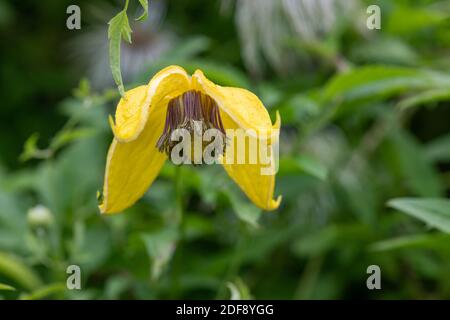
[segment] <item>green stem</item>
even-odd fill
[[[238,275],[242,260],[242,254],[244,250],[246,244],[248,240],[247,229],[243,228],[235,245],[232,253],[230,262],[225,273],[223,280],[218,290],[216,295],[216,299],[222,299],[226,296],[227,288],[226,284],[230,281],[234,280]]]
[[[178,297],[181,290],[181,281],[183,270],[183,255],[184,233],[184,223],[185,219],[183,219],[183,200],[182,177],[182,166],[175,166],[175,174],[173,178],[174,185],[175,205],[175,209],[173,222],[173,226],[178,229],[178,236],[176,254],[174,264],[174,271],[173,275],[174,283],[174,297]]]
[[[175,221],[177,225],[181,226],[183,218],[183,200],[182,179],[182,170],[181,166],[176,166],[175,172],[174,183],[175,199],[176,203],[175,214]]]

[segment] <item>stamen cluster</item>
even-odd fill
[[[219,131],[222,139],[223,146],[225,146],[225,132],[217,103],[209,96],[199,91],[194,90],[190,90],[175,98],[169,101],[166,116],[165,125],[162,134],[158,140],[156,146],[160,152],[164,152],[170,157],[172,150],[177,143],[178,145],[179,141],[173,138],[173,134],[176,130],[183,129],[187,129],[193,138],[196,135],[202,137],[205,132],[209,129],[215,129]]]

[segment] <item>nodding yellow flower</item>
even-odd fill
[[[110,118],[114,139],[108,151],[103,190],[99,206],[101,213],[117,213],[133,205],[146,191],[155,179],[174,146],[170,136],[176,129],[185,129],[192,134],[198,131],[195,123],[200,122],[203,128],[200,133],[210,128],[217,129],[222,135],[230,129],[243,129],[254,134],[248,138],[257,142],[266,137],[271,165],[274,159],[272,145],[278,142],[280,123],[279,113],[273,126],[267,111],[260,100],[252,93],[244,89],[218,86],[208,80],[199,69],[190,77],[184,69],[178,66],[169,66],[156,74],[147,85],[143,85],[127,91],[117,106],[115,122]],[[239,163],[238,161],[226,161],[227,153],[237,156],[229,150],[229,140],[228,135],[222,137],[225,146],[218,156],[218,161],[229,175],[255,205],[266,210],[273,210],[279,207],[282,198],[273,199],[275,180],[275,171],[263,174],[261,170],[268,165],[260,161]],[[244,152],[249,153],[247,143],[244,147]]]

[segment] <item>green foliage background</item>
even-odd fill
[[[277,109],[282,117],[281,155],[276,194],[283,194],[282,206],[276,212],[262,213],[242,195],[219,167],[175,167],[168,164],[141,201],[121,215],[101,217],[97,209],[96,191],[101,189],[106,154],[112,135],[107,120],[120,97],[111,79],[111,89],[95,90],[65,52],[64,43],[80,32],[65,29],[66,8],[72,1],[23,1],[18,2],[0,1],[0,33],[3,45],[0,54],[1,100],[0,119],[0,297],[7,299],[117,299],[214,298],[303,299],[354,298],[385,299],[450,298],[450,81],[450,6],[448,1],[416,1],[410,0],[361,2],[363,9],[374,2],[382,6],[382,29],[364,37],[347,25],[307,50],[307,61],[292,75],[279,75],[266,65],[263,77],[253,77],[247,72],[240,54],[241,47],[232,14],[221,14],[219,1],[169,1],[165,23],[179,35],[174,48],[160,59],[142,67],[142,72],[124,87],[129,88],[148,81],[155,72],[168,64],[179,64],[191,72],[200,67],[215,83],[248,88],[260,96],[273,118]],[[66,267],[72,264],[81,265],[83,290],[66,290]],[[366,268],[374,263],[382,269],[382,290],[369,291],[366,286]],[[293,47],[304,53],[304,43],[290,43]],[[344,71],[334,62],[344,60],[349,67]],[[180,206],[184,209],[181,221],[175,219]],[[139,9],[139,1],[131,1],[129,5]],[[82,12],[89,1],[79,1]],[[123,3],[117,3],[115,14],[123,8]]]

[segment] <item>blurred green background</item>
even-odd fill
[[[279,169],[275,194],[283,195],[282,205],[274,212],[261,212],[242,195],[220,167],[180,167],[180,184],[174,184],[175,167],[167,163],[158,179],[136,205],[117,216],[100,216],[95,193],[101,189],[107,149],[112,138],[107,117],[114,112],[119,96],[109,69],[107,22],[122,9],[125,1],[0,1],[0,75],[1,79],[0,136],[0,297],[6,299],[161,299],[172,298],[343,299],[445,299],[450,298],[450,76],[450,1],[412,0],[379,1],[337,0],[230,0],[150,1],[149,19],[141,23],[134,20],[143,12],[137,0],[130,0],[129,14],[133,43],[122,45],[122,70],[126,89],[148,82],[154,73],[170,64],[179,64],[191,73],[198,67],[217,84],[247,88],[258,94],[273,118],[278,109],[282,119]],[[66,29],[66,7],[73,3],[81,7],[81,30]],[[80,265],[82,290],[66,290],[67,266]],[[367,290],[367,266],[380,266],[382,290]],[[366,25],[370,3],[381,7],[381,30],[369,30]],[[183,207],[182,223],[176,223],[177,204]],[[182,195],[176,202],[175,189]]]

